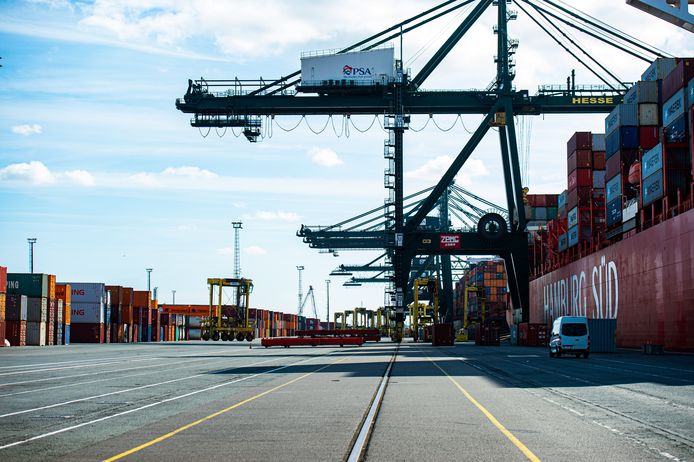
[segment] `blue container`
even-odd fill
[[[621,196],[607,204],[607,208],[606,212],[607,214],[606,219],[606,223],[609,228],[621,222],[622,220],[622,200]]]
[[[160,337],[159,335],[160,341],[164,341],[164,328],[162,325],[160,328]]]
[[[605,185],[606,171],[604,170],[594,170],[593,173],[593,188],[596,189],[605,189]]]
[[[569,211],[568,214],[567,219],[568,223],[567,224],[569,228],[576,226],[578,223],[578,207],[575,207]]]
[[[63,328],[63,345],[69,345],[70,343],[70,325],[64,325]]]
[[[657,171],[663,168],[662,144],[658,143],[655,147],[643,154],[642,161],[642,178],[646,178]]]
[[[569,234],[565,233],[559,236],[558,241],[558,251],[562,252],[563,251],[567,250],[568,246],[568,235]]]
[[[643,206],[649,205],[664,196],[664,190],[663,171],[661,170],[654,173],[647,178],[643,180],[642,201]]]
[[[606,136],[606,158],[610,157],[618,151],[622,149],[635,149],[639,147],[639,131],[637,126],[623,126]]]
[[[619,174],[607,181],[606,186],[606,201],[610,202],[614,200],[622,195],[622,185],[621,174]]]
[[[662,112],[663,126],[669,126],[677,119],[687,112],[688,106],[686,89],[683,88],[678,91],[662,105]]]
[[[658,81],[640,81],[635,83],[625,95],[623,101],[625,104],[646,103],[659,103]]]
[[[575,226],[568,230],[568,247],[572,247],[577,245],[578,243],[578,228],[579,227]]]
[[[559,193],[557,203],[559,209],[564,208],[567,204],[568,191],[564,190],[560,195]]]
[[[688,115],[684,114],[664,128],[663,131],[664,139],[666,143],[682,143],[687,141],[687,116]]]
[[[594,353],[612,353],[616,352],[616,319],[594,319],[591,318],[587,319],[590,339],[590,351]]]
[[[690,103],[691,105],[694,101],[694,77],[693,79],[689,81],[687,89],[687,99]]]
[[[619,127],[630,126],[638,126],[638,104],[618,104],[607,117],[605,120],[605,133],[608,135],[614,131]]]

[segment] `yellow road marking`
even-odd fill
[[[343,358],[334,362],[282,384],[239,402],[233,405],[190,423],[145,443],[116,455],[110,458],[102,460],[104,462],[110,462],[118,460],[172,437],[177,434],[230,411],[287,386],[340,362],[348,358]]]
[[[446,376],[462,393],[471,403],[477,407],[498,430],[505,436],[532,462],[540,462],[540,459],[506,428],[484,407],[450,375],[435,362],[431,358],[427,358],[442,372],[446,375]]]

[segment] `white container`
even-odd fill
[[[77,303],[72,300],[71,307],[71,324],[81,324],[90,323],[99,324],[104,323],[105,307],[103,303]]]
[[[648,103],[646,104],[639,104],[639,126],[655,126],[659,125],[659,109],[657,104]]]
[[[358,82],[360,84],[386,83],[394,80],[395,75],[394,64],[394,48],[385,48],[373,50],[338,54],[314,55],[306,55],[301,57],[301,85],[330,85],[328,81],[333,81],[332,85],[337,85],[336,81]]]
[[[105,284],[101,283],[92,283],[70,282],[62,282],[58,284],[71,284],[71,303],[105,303],[106,297]]]
[[[46,346],[46,322],[26,322],[26,344],[36,346]]]

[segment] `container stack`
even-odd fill
[[[128,287],[123,287],[121,293],[122,297],[121,302],[121,312],[122,316],[121,323],[119,326],[119,337],[124,342],[128,343],[133,342],[133,332],[131,328],[133,321],[133,289]]]
[[[565,250],[564,245],[568,248],[576,246],[581,242],[597,241],[604,228],[605,218],[605,159],[606,139],[605,135],[586,132],[576,132],[567,143],[568,181],[567,210],[567,238],[559,237],[560,244],[557,248],[561,251]]]
[[[662,87],[662,131],[661,142],[643,153],[641,164],[641,198],[642,208],[658,205],[658,212],[661,208],[659,201],[665,197],[671,206],[688,194],[692,175],[692,154],[691,150],[688,117],[691,112],[691,101],[689,101],[689,87],[694,88],[694,59],[662,59],[661,69],[670,70],[664,75],[656,74],[662,81],[658,80],[654,82]]]
[[[479,291],[468,291],[468,319],[483,319],[487,321],[494,321],[505,322],[506,311],[508,307],[507,296],[507,281],[504,263],[500,260],[482,260],[475,263],[456,284],[456,292],[454,296],[458,306],[456,310],[456,320],[462,320],[464,316],[464,293],[465,287],[474,287],[483,290]],[[484,306],[484,314],[482,310]]]
[[[151,317],[152,321],[151,326],[151,341],[156,342],[161,341],[160,334],[160,328],[159,330],[161,312],[159,308],[159,304],[157,300],[152,300],[152,312]]]
[[[138,342],[147,342],[147,333],[151,326],[151,291],[141,291],[135,290],[133,293],[133,325],[136,326],[137,333],[136,337]]]
[[[62,345],[70,345],[70,335],[71,313],[72,306],[71,305],[71,286],[68,284],[56,284],[56,297],[62,304]]]
[[[70,282],[68,283],[61,283],[71,285],[71,332],[70,334],[72,343],[104,343],[105,337],[104,331],[105,309],[105,285],[102,283],[84,283]]]
[[[7,317],[6,312],[6,297],[7,275],[7,268],[0,266],[0,347],[5,347],[6,331],[6,322]]]
[[[48,275],[48,298],[47,303],[48,307],[46,331],[46,345],[55,345],[55,335],[57,319],[57,311],[58,307],[56,297],[55,287],[56,283],[56,279],[55,275]]]
[[[7,293],[15,295],[26,295],[26,310],[24,331],[26,334],[26,345],[42,346],[46,345],[46,323],[48,316],[48,274],[32,273],[7,273]],[[16,309],[22,310],[21,299]],[[23,327],[19,326],[19,336],[23,335],[21,331]]]
[[[6,337],[9,341],[11,346],[26,346],[27,319],[28,313],[28,297],[24,295],[14,294],[7,293],[6,316]]]
[[[122,343],[123,339],[122,332],[119,336],[119,326],[122,322],[122,307],[121,303],[123,298],[122,292],[123,290],[122,286],[108,285],[104,288],[110,295],[110,322],[108,326],[110,333],[110,341],[113,343]]]

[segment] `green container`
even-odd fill
[[[43,297],[48,297],[48,275],[39,273],[7,273],[7,294],[24,295],[28,297],[34,297],[38,298]]]
[[[179,341],[179,330],[178,326],[175,326],[174,329],[174,341]]]
[[[550,220],[557,218],[558,214],[558,208],[552,207],[548,207],[547,210],[547,219]]]

